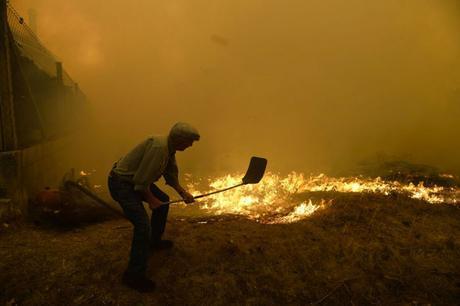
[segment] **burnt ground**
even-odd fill
[[[404,198],[386,198],[381,196],[335,195],[335,203],[300,222],[291,224],[266,225],[235,216],[213,216],[198,215],[195,209],[174,208],[170,215],[166,238],[175,239],[175,249],[153,253],[148,274],[158,283],[156,293],[141,294],[124,287],[120,281],[120,276],[126,264],[131,236],[130,224],[122,219],[114,219],[64,230],[54,227],[24,225],[4,230],[0,235],[0,305],[245,305],[457,305],[460,298],[460,209],[451,205],[434,205]]]

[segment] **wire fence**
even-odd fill
[[[22,56],[23,56],[34,62],[37,67],[38,67],[48,75],[53,78],[57,78],[57,67],[56,63],[60,61],[53,53],[46,48],[35,33],[27,24],[22,16],[14,9],[9,2],[7,6],[8,23],[12,33],[14,41]],[[68,86],[74,86],[75,84],[67,72],[63,69],[62,74],[63,83]]]

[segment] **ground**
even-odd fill
[[[157,290],[150,294],[140,294],[123,286],[119,279],[126,265],[131,237],[131,225],[123,219],[112,219],[64,229],[27,224],[12,226],[0,233],[0,305],[242,305],[457,305],[460,298],[460,210],[454,205],[435,205],[402,197],[350,194],[334,194],[335,202],[302,221],[290,224],[262,224],[236,216],[213,216],[200,214],[195,208],[173,208],[169,219],[166,236],[176,242],[172,250],[152,253],[148,274],[157,282]],[[313,195],[302,195],[309,198]]]

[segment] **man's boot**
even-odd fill
[[[150,246],[151,250],[163,250],[170,249],[172,248],[174,244],[173,241],[169,240],[160,240],[162,239],[153,241],[152,242]]]
[[[134,273],[125,272],[123,275],[122,280],[123,284],[142,293],[152,292],[154,291],[156,286],[154,282],[146,277],[145,275],[133,274]]]

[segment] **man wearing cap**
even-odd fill
[[[119,203],[128,219],[134,226],[130,257],[128,267],[122,278],[124,284],[141,292],[149,292],[154,290],[156,284],[145,276],[150,250],[171,248],[173,245],[172,241],[161,239],[165,229],[169,206],[162,203],[170,201],[168,195],[161,190],[154,184],[162,175],[165,179],[166,183],[176,190],[187,204],[194,202],[194,197],[180,185],[178,178],[178,169],[175,157],[176,151],[183,151],[192,145],[194,141],[198,141],[200,136],[197,130],[187,123],[179,122],[172,127],[168,136],[151,136],[136,146],[127,154],[116,162],[110,173],[108,180],[109,189],[113,199]],[[152,216],[150,221],[142,201],[147,202],[152,211]]]

